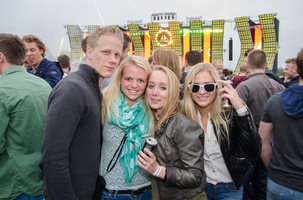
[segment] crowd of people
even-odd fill
[[[247,200],[262,199],[303,199],[303,155],[302,151],[303,133],[303,48],[295,58],[291,58],[286,61],[283,80],[267,68],[266,52],[258,49],[247,49],[245,62],[240,68],[240,73],[236,75],[224,68],[222,61],[218,60],[211,63],[202,63],[202,52],[190,51],[186,53],[184,67],[180,65],[179,58],[175,50],[157,49],[148,60],[138,55],[128,56],[132,39],[114,26],[107,26],[98,29],[82,41],[81,46],[85,55],[83,59],[72,63],[67,55],[60,55],[55,62],[45,58],[46,46],[37,36],[27,35],[22,38],[11,34],[0,33],[0,200],[64,200],[71,199],[86,200],[117,199],[150,200],[165,199],[208,200],[241,199]]]

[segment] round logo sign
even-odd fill
[[[159,46],[166,46],[172,44],[172,34],[167,30],[162,29],[162,30],[159,31],[155,36],[156,41]]]

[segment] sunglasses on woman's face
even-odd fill
[[[214,92],[216,88],[217,84],[218,83],[208,83],[203,85],[195,84],[190,84],[188,87],[191,93],[197,93],[201,90],[202,86],[204,90],[209,93]]]

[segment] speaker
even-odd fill
[[[233,41],[231,37],[229,40],[229,61],[232,61],[233,59]]]

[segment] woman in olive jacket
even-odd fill
[[[251,114],[238,95],[236,91],[228,82],[220,80],[218,73],[214,66],[208,63],[199,63],[192,68],[188,73],[185,82],[184,100],[181,111],[189,118],[195,121],[201,125],[205,133],[204,156],[204,167],[207,177],[207,182],[206,193],[208,199],[242,199],[243,195],[243,183],[250,173],[253,167],[247,158],[256,158],[261,153],[261,140],[253,121]]]
[[[176,76],[171,70],[166,67],[160,66],[156,66],[150,77],[146,92],[146,99],[155,116],[156,124],[155,139],[157,139],[158,143],[153,153],[146,148],[144,149],[145,155],[141,150],[138,156],[138,162],[139,166],[155,177],[158,188],[158,195],[153,186],[152,191],[154,199],[206,199],[205,189],[206,185],[206,175],[204,171],[203,155],[204,137],[203,131],[199,124],[188,118],[179,112],[179,82]]]

